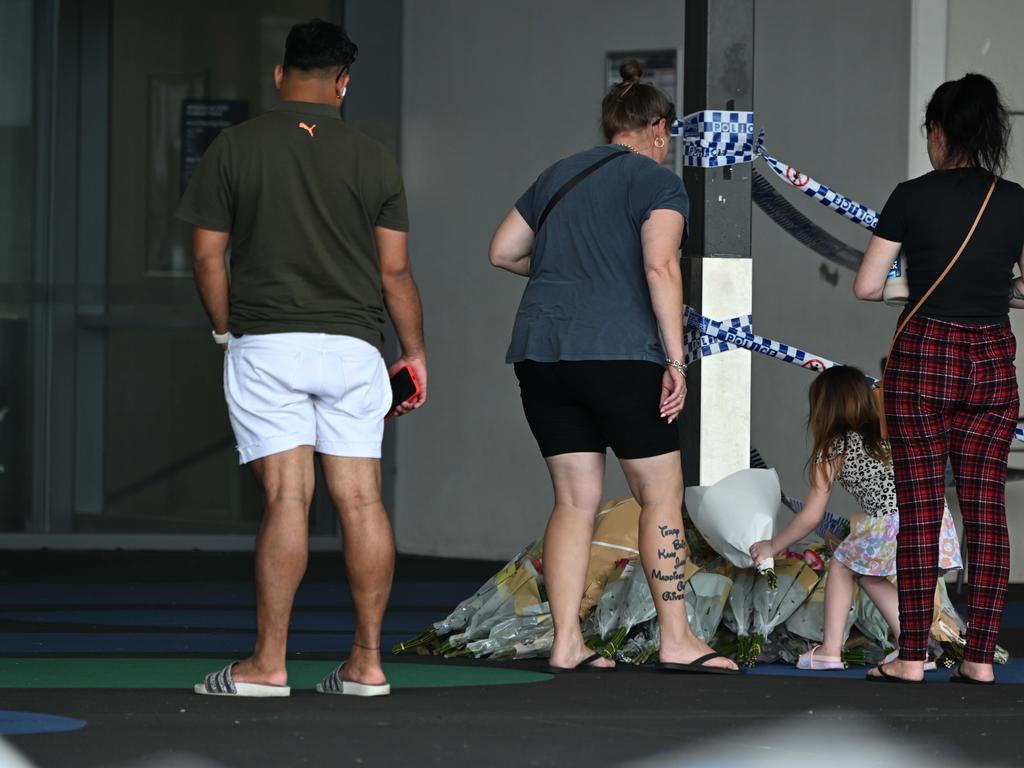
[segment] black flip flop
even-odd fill
[[[721,654],[712,652],[698,658],[688,664],[669,662],[660,662],[656,664],[656,670],[662,672],[688,674],[705,674],[736,675],[744,673],[741,669],[732,669],[723,667],[707,666],[705,662],[717,658],[728,658]]]
[[[879,675],[872,675],[866,672],[865,679],[870,682],[890,683],[911,684],[924,684],[926,680],[911,680],[888,674],[884,669],[882,664],[879,664],[874,668],[878,670]]]
[[[586,673],[604,673],[614,671],[615,667],[599,667],[591,666],[593,662],[601,658],[605,658],[603,654],[596,652],[581,661],[576,667],[561,667],[548,664],[544,667],[544,671],[551,674]]]
[[[996,680],[987,681],[979,680],[964,674],[963,674],[958,664],[949,677],[949,682],[953,683],[975,685],[994,685]]]

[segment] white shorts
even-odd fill
[[[231,339],[225,356],[224,390],[241,464],[302,445],[312,445],[318,453],[348,457],[380,458],[384,418],[391,405],[391,389],[386,367],[378,350],[367,342],[347,336],[312,333],[253,334]]]

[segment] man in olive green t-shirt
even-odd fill
[[[347,126],[339,114],[357,49],[340,27],[320,19],[294,26],[287,37],[284,60],[274,73],[282,101],[268,113],[222,132],[207,150],[175,213],[194,226],[194,270],[200,297],[213,326],[213,339],[225,348],[225,396],[242,463],[250,463],[265,494],[265,513],[257,543],[257,642],[253,656],[207,676],[194,690],[205,695],[288,696],[285,654],[292,601],[306,567],[309,507],[314,487],[314,452],[319,453],[329,492],[339,512],[356,622],[351,656],[316,687],[319,692],[371,696],[390,692],[380,661],[380,633],[394,566],[393,536],[380,496],[380,448],[384,417],[392,405],[389,374],[407,366],[420,389],[398,408],[399,415],[421,407],[426,399],[426,371],[420,299],[407,256],[407,214],[403,183],[396,164],[380,145]],[[402,356],[388,370],[381,357],[386,310],[401,344]],[[230,282],[224,257],[230,242]]]

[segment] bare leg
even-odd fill
[[[315,482],[312,446],[299,447],[250,462],[254,473],[264,492],[265,512],[258,536],[256,551],[257,641],[253,655],[235,665],[232,675],[235,681],[284,685],[288,682],[285,661],[289,621],[295,593],[306,570],[308,545],[308,513]]]
[[[841,657],[846,624],[852,604],[854,576],[853,572],[837,559],[831,558],[825,589],[824,614],[825,618],[823,642],[820,653],[825,656]]]
[[[895,585],[884,577],[866,576],[861,576],[859,580],[861,587],[879,610],[893,634],[894,640],[898,644],[900,632],[898,597],[898,591]]]
[[[643,459],[619,460],[632,492],[641,506],[639,537],[640,557],[656,607],[661,637],[659,657],[662,662],[688,663],[714,650],[692,633],[685,610],[683,571],[688,555],[684,537],[682,520],[683,484],[679,451]],[[707,666],[736,668],[735,662],[717,657],[707,662]]]
[[[546,458],[554,489],[555,504],[545,532],[543,555],[545,582],[553,619],[555,636],[550,656],[550,664],[559,667],[574,667],[594,652],[585,645],[579,622],[580,603],[584,591],[595,517],[603,488],[605,455],[597,453],[569,453]],[[615,666],[610,660],[600,659],[593,666]]]
[[[356,624],[353,647],[341,673],[342,679],[371,685],[384,684],[386,680],[381,664],[380,635],[393,577],[395,554],[392,530],[381,500],[380,460],[367,458],[350,458],[321,455],[321,461],[329,492],[338,510],[344,538],[344,554],[350,588],[352,593]]]

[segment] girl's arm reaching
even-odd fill
[[[817,527],[823,519],[832,488],[832,479],[837,468],[830,462],[824,461],[813,465],[811,484],[803,509],[795,515],[788,525],[771,539],[757,542],[750,547],[749,552],[755,564],[777,555],[805,537]]]

